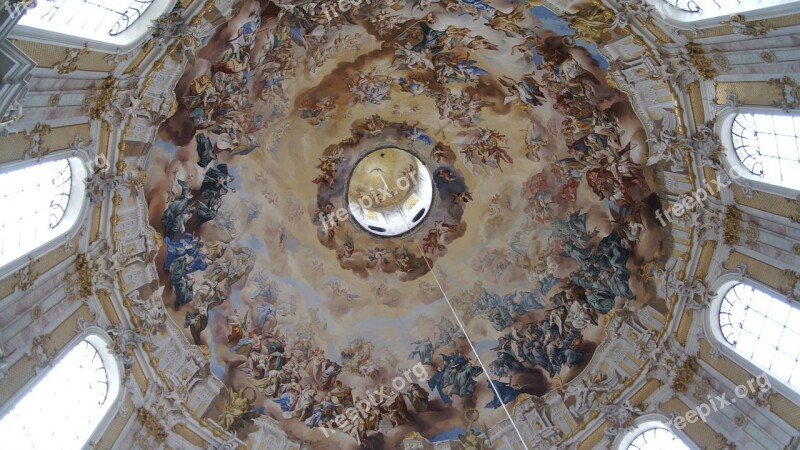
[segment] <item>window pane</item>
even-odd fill
[[[777,184],[791,180],[800,172],[800,138],[797,133],[800,129],[800,116],[783,114],[737,114],[731,129],[734,149],[738,157],[749,171],[765,180]]]
[[[108,375],[101,358],[94,346],[86,341],[82,341],[70,350],[8,413],[0,419],[0,433],[2,444],[14,449],[79,449],[84,446],[110,407],[113,400],[108,398]]]
[[[635,438],[628,447],[628,450],[689,450],[685,443],[676,436],[671,430],[662,427],[658,427],[644,431]]]
[[[4,264],[15,258],[21,256],[53,238],[53,231],[63,219],[70,197],[72,182],[72,171],[68,159],[44,162],[0,175],[0,210],[5,211],[0,217],[0,264]]]
[[[703,7],[702,9],[696,0],[663,0],[662,1],[671,5],[681,10],[691,12],[699,12],[703,11]],[[699,3],[705,3],[701,0],[698,0],[701,2]]]
[[[44,29],[66,34],[97,39],[106,36],[114,36],[126,30],[137,20],[153,2],[153,0],[48,0],[39,2],[22,17],[20,23],[27,26]]]
[[[720,329],[726,341],[740,353],[764,370],[769,371],[774,376],[795,386],[800,388],[800,377],[792,377],[793,372],[799,371],[797,338],[800,334],[800,323],[797,319],[799,309],[793,304],[787,303],[749,285],[737,284],[728,291],[722,301],[719,312]]]

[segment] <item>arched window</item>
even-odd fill
[[[713,2],[713,0],[708,1],[700,0],[661,0],[674,7],[683,11],[692,12],[702,12],[705,8],[701,7],[701,4],[710,3],[711,5],[705,5],[707,8],[712,5],[717,6],[716,2]]]
[[[767,371],[777,378],[795,387],[800,387],[800,366],[798,362],[798,352],[796,343],[800,340],[800,309],[750,285],[739,283],[730,288],[724,296],[719,309],[719,327],[725,341],[745,358],[751,361],[761,369]]]
[[[86,174],[80,159],[75,158],[62,158],[42,162],[5,171],[0,170],[0,213],[0,267],[24,255],[54,239],[70,230],[78,218],[83,201],[82,177]]]
[[[647,0],[664,18],[674,22],[697,25],[701,20],[705,25],[712,26],[717,25],[721,22],[733,20],[730,16],[737,15],[745,15],[748,20],[762,19],[765,15],[769,17],[775,17],[789,12],[796,8],[796,0]]]
[[[82,47],[85,41],[92,48],[110,51],[120,50],[125,51],[135,45],[152,29],[152,21],[167,11],[169,6],[174,1],[166,0],[39,0],[36,4],[25,12],[12,32],[15,37],[72,45],[76,47]]]
[[[781,114],[749,113],[740,113],[735,116],[731,128],[731,134],[735,153],[747,170],[766,181],[776,184],[785,184],[789,179],[796,178],[800,170],[800,116]]]
[[[84,447],[109,411],[117,398],[120,389],[119,370],[116,361],[106,348],[106,344],[99,336],[91,335],[73,346],[11,409],[0,416],[0,434],[3,446],[16,449],[80,449]]]
[[[154,0],[49,0],[38,2],[36,6],[28,11],[19,22],[24,25],[49,29],[66,34],[103,39],[108,36],[116,36],[129,28],[152,4]]]
[[[635,427],[633,430],[623,437],[619,444],[618,448],[622,450],[690,450],[688,446],[665,425],[657,421],[646,421]]]

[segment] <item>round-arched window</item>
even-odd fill
[[[0,209],[3,213],[0,217],[0,267],[10,262],[63,235],[72,228],[77,220],[85,198],[82,194],[82,179],[86,171],[78,158],[63,158],[44,161],[31,165],[16,167],[4,172],[0,170]]]
[[[119,383],[115,378],[119,372],[119,367],[106,367],[108,362],[116,361],[101,344],[102,340],[95,336],[90,336],[74,345],[11,409],[0,416],[0,433],[2,444],[14,449],[82,449],[113,405],[119,391]],[[105,359],[100,352],[105,352]]]
[[[731,135],[735,154],[747,170],[764,181],[772,184],[781,185],[795,178],[800,171],[800,115],[753,113],[741,113],[736,115],[731,126]]]
[[[800,308],[786,302],[748,284],[739,283],[730,288],[724,296],[719,309],[719,325],[721,333],[728,345],[757,366],[796,388],[800,386],[800,365],[798,361],[798,352],[796,343],[800,340]]]
[[[690,450],[688,446],[666,426],[659,422],[647,422],[638,426],[623,440],[623,444],[620,448],[624,450]]]

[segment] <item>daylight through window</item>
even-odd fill
[[[796,387],[800,387],[800,367],[797,362],[800,349],[796,344],[800,339],[800,309],[749,285],[737,284],[729,290],[723,298],[719,312],[720,329],[725,340],[743,356],[761,368],[770,372],[778,378]]]
[[[0,434],[3,446],[15,449],[82,449],[113,403],[115,394],[109,391],[109,373],[96,347],[87,340],[83,340],[75,345],[23,398],[6,414],[0,418]]]
[[[103,41],[104,37],[115,36],[123,32],[136,22],[152,4],[154,0],[40,0],[35,7],[29,10],[21,19],[19,23],[26,26],[48,30],[73,36],[80,36]]]
[[[670,430],[661,426],[657,427],[651,428],[638,434],[628,446],[626,450],[689,450],[689,447]]]
[[[800,138],[798,134],[800,130],[800,116],[777,114],[747,114],[737,114],[733,122],[731,131],[734,149],[737,156],[746,168],[755,175],[774,184],[780,184],[785,183],[800,173]]]
[[[71,197],[72,185],[72,169],[68,158],[39,163],[0,174],[0,207],[4,213],[0,218],[0,266],[27,253],[52,239],[72,224],[62,224]]]

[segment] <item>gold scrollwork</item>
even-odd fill
[[[712,79],[718,75],[718,71],[714,66],[714,61],[707,56],[701,45],[691,42],[685,46],[689,59],[689,62],[694,66],[702,77],[707,80]]]
[[[137,422],[144,427],[144,428],[158,443],[162,443],[166,441],[168,434],[164,427],[159,420],[158,417],[143,407],[140,407],[137,412]]]
[[[85,254],[79,254],[73,264],[77,277],[78,293],[81,298],[87,298],[93,294],[93,275],[91,266]]]
[[[774,106],[780,107],[786,112],[792,109],[796,109],[800,107],[800,100],[798,100],[798,94],[800,94],[800,86],[795,80],[788,76],[785,76],[779,79],[772,79],[768,81],[769,84],[780,88],[783,94],[783,98],[779,101],[774,102]]]
[[[751,21],[747,21],[743,15],[739,14],[735,14],[730,17],[730,21],[722,22],[724,24],[728,24],[732,26],[737,34],[741,34],[749,36],[765,36],[769,31],[775,29],[761,20]]]
[[[38,264],[38,260],[29,255],[29,260],[27,264],[14,275],[16,281],[14,286],[18,289],[23,292],[28,290],[35,283],[39,276],[39,272],[35,268],[37,262]]]
[[[108,110],[116,92],[117,88],[117,79],[112,76],[105,78],[99,88],[94,88],[90,95],[87,95],[83,106],[83,110],[88,113],[91,119],[96,120],[101,119],[103,114]]]
[[[725,216],[723,222],[723,240],[726,245],[738,245],[741,239],[740,234],[742,230],[742,214],[740,210],[732,205],[727,206]]]
[[[590,6],[582,8],[577,13],[566,13],[565,18],[570,23],[570,27],[577,33],[574,37],[597,43],[601,43],[608,34],[614,21],[614,13],[597,1],[593,1]]]
[[[699,364],[694,356],[689,356],[680,367],[678,367],[672,386],[673,391],[681,393],[685,393],[688,389],[694,379],[699,368]]]
[[[88,43],[86,43],[83,48],[65,48],[65,58],[61,61],[55,64],[52,68],[57,70],[61,75],[73,72],[78,69],[78,61],[81,56],[89,53]]]

